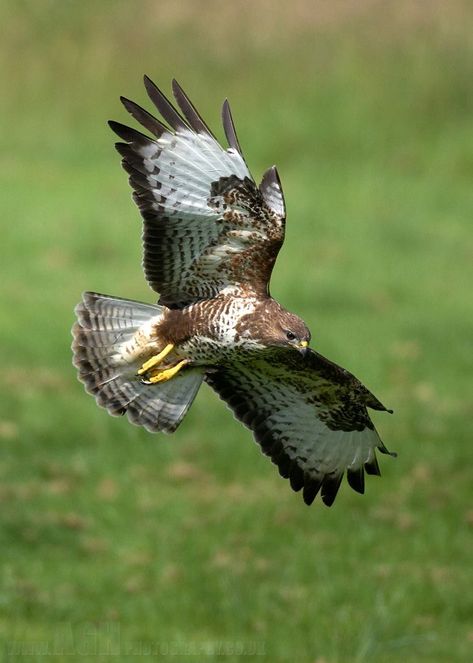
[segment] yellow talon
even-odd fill
[[[158,354],[152,357],[142,365],[138,371],[138,375],[142,375],[155,366],[162,362],[162,360],[174,349],[174,344],[170,343]]]
[[[188,363],[188,359],[183,359],[178,363],[170,368],[161,371],[157,371],[147,379],[147,382],[154,384],[155,383],[168,381],[170,379],[185,365]]]

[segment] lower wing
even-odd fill
[[[353,375],[310,350],[304,360],[296,351],[269,351],[259,359],[220,369],[207,375],[206,380],[233,411],[237,419],[251,429],[262,450],[278,466],[281,476],[290,480],[291,486],[295,491],[302,490],[305,504],[311,504],[319,492],[324,503],[328,506],[333,504],[345,471],[349,485],[358,492],[364,493],[364,473],[380,475],[375,449],[389,455],[367,412],[367,406],[380,410],[386,409]]]

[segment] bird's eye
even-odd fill
[[[293,332],[289,331],[287,331],[286,334],[287,339],[291,341],[294,340],[295,340],[296,336]]]

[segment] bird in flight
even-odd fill
[[[239,143],[227,100],[222,107],[223,126],[229,147],[222,147],[177,82],[171,84],[179,112],[148,77],[144,79],[146,90],[162,119],[158,119],[129,99],[120,98],[127,111],[146,129],[146,134],[112,120],[109,125],[122,141],[116,144],[133,190],[133,198],[143,218],[144,272],[149,286],[160,295],[156,306],[87,291],[76,308],[77,321],[73,328],[74,364],[87,391],[112,415],[127,415],[130,421],[151,431],[174,432],[184,417],[204,380],[211,386],[252,434],[296,492],[301,490],[305,504],[311,504],[319,492],[325,505],[332,505],[344,474],[353,490],[364,493],[364,473],[380,475],[375,449],[388,454],[370,418],[368,408],[385,411],[385,407],[356,377],[310,348],[311,333],[304,321],[271,298],[269,284],[272,270],[285,237],[285,200],[276,167],[266,170],[258,187],[251,176]]]

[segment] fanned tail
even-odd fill
[[[86,391],[94,396],[98,404],[114,416],[126,414],[132,423],[143,426],[150,431],[173,432],[179,425],[193,401],[203,379],[203,373],[196,369],[187,369],[166,382],[151,385],[144,382],[137,374],[142,360],[130,351],[136,334],[159,320],[165,308],[158,305],[150,305],[91,292],[86,292],[76,308],[77,321],[73,327],[73,362],[78,370],[78,376],[85,386]]]

